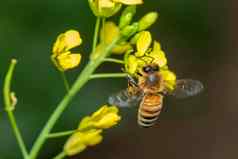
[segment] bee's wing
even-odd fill
[[[143,93],[140,91],[139,90],[136,94],[134,93],[130,93],[129,94],[128,89],[123,89],[125,90],[122,90],[117,93],[110,96],[109,95],[108,102],[111,105],[115,105],[119,107],[128,107],[135,106],[139,105],[139,103],[141,100],[143,96]]]
[[[186,79],[181,79],[176,81],[176,86],[172,93],[170,94],[176,97],[177,98],[185,98],[189,97],[194,96],[200,93],[204,88],[203,84],[199,81],[198,80]]]

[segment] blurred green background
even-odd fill
[[[140,159],[158,158],[173,159],[177,158],[186,159],[204,159],[235,158],[238,143],[237,136],[238,130],[236,126],[238,119],[237,76],[237,48],[235,44],[237,32],[235,26],[238,26],[234,20],[237,13],[234,6],[237,6],[236,2],[228,1],[186,0],[145,0],[145,4],[138,7],[136,20],[149,11],[157,11],[161,14],[158,21],[152,28],[153,38],[160,41],[167,55],[171,69],[175,71],[179,78],[191,78],[201,80],[205,86],[205,91],[198,96],[185,100],[178,100],[168,97],[165,101],[163,112],[157,125],[148,129],[142,129],[136,125],[136,108],[126,109],[121,110],[122,120],[120,126],[105,132],[103,143],[87,150],[74,158],[94,159],[98,158],[109,159],[135,158]],[[51,47],[58,34],[70,29],[78,29],[83,37],[83,45],[77,49],[83,54],[83,64],[77,69],[67,72],[68,79],[73,82],[88,59],[88,55],[92,41],[95,18],[90,11],[86,0],[44,0],[40,1],[26,0],[10,0],[1,2],[0,9],[0,86],[2,91],[3,78],[11,58],[15,57],[19,60],[13,82],[13,89],[17,94],[19,101],[15,113],[20,128],[29,149],[44,124],[65,92],[62,81],[59,74],[55,69],[50,61]],[[75,128],[82,117],[93,112],[106,102],[108,95],[126,87],[126,79],[103,79],[105,80],[90,81],[75,98],[55,127],[54,131],[66,130]],[[21,159],[20,152],[6,116],[3,110],[1,93],[0,122],[0,159]],[[45,159],[50,158],[60,152],[66,138],[50,140],[44,146],[39,158]],[[116,65],[106,64],[99,68],[97,72],[113,72],[120,71],[120,67]]]

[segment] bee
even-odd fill
[[[200,81],[196,80],[188,79],[184,79],[176,80],[176,86],[172,92],[167,91],[165,87],[165,83],[162,75],[159,70],[159,65],[149,64],[142,68],[142,72],[139,77],[137,81],[132,77],[129,74],[127,78],[128,80],[128,85],[127,89],[125,89],[117,93],[110,96],[108,100],[109,104],[118,106],[119,107],[130,107],[135,105],[139,105],[137,118],[137,122],[139,126],[146,127],[150,127],[155,124],[158,119],[159,115],[161,112],[163,105],[163,99],[165,95],[172,95],[178,98],[184,98],[194,96],[200,93],[204,89],[203,85]]]

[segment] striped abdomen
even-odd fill
[[[148,94],[144,96],[140,104],[138,112],[138,124],[141,126],[145,127],[149,127],[153,125],[156,121],[157,120],[162,108],[163,101],[163,97],[162,95],[152,94]]]

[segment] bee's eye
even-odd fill
[[[159,71],[159,66],[157,65],[153,67],[153,71]]]
[[[143,70],[145,73],[149,73],[153,71],[153,68],[150,66],[145,66],[144,68],[143,66]]]

